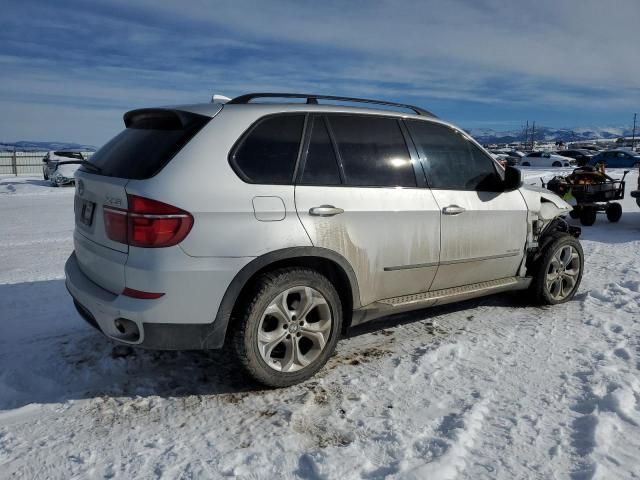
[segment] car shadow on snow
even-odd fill
[[[233,401],[249,393],[262,393],[265,389],[245,379],[227,351],[154,351],[117,345],[89,326],[76,312],[62,280],[56,280],[0,285],[0,303],[3,307],[3,318],[0,324],[0,410],[11,409],[34,403],[43,404],[98,397],[179,397],[195,395],[220,395]],[[465,322],[473,320],[475,308],[485,306],[514,309],[529,307],[517,293],[498,295],[389,316],[349,329],[343,340],[347,348],[340,348],[325,370],[338,366],[345,368],[358,364],[351,357],[367,360],[370,352],[360,352],[357,345],[349,347],[350,340],[367,334],[396,336],[387,329],[411,323],[421,324],[425,343],[433,341],[435,337],[457,333],[465,327],[437,320],[444,315]]]
[[[62,280],[43,281],[0,285],[0,304],[2,308],[0,327],[0,410],[11,409],[34,403],[54,403],[101,396],[120,397],[150,396],[155,395],[163,397],[239,393],[256,390],[256,386],[243,379],[227,353],[222,351],[187,351],[183,352],[155,351],[118,346],[88,325],[77,313]]]
[[[363,324],[352,327],[347,333],[346,337],[351,338],[363,335],[375,333],[388,329],[408,324],[414,324],[418,322],[425,322],[427,332],[435,334],[443,334],[452,333],[449,326],[445,323],[437,323],[440,317],[457,315],[471,322],[475,317],[474,309],[482,306],[503,307],[511,309],[530,308],[531,304],[527,302],[525,295],[521,292],[513,292],[511,293],[500,293],[485,297],[467,300],[444,305],[425,308],[417,310],[385,316]]]

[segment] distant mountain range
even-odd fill
[[[540,127],[536,126],[535,135],[535,141],[551,142],[560,141],[566,142],[571,141],[583,141],[599,139],[615,139],[624,136],[631,136],[632,132],[631,128],[623,127],[604,127],[566,128],[556,128]],[[477,141],[484,144],[495,143],[508,143],[525,141],[523,129],[507,131],[498,131],[486,128],[477,128],[467,130]],[[635,134],[640,136],[640,128]],[[531,127],[529,130],[529,141],[530,139],[531,131]]]
[[[632,128],[624,127],[600,127],[568,128],[550,128],[537,125],[535,133],[535,140],[539,142],[572,141],[584,141],[598,139],[614,139],[624,136],[632,136]],[[60,150],[97,151],[95,146],[73,143],[59,142],[19,141],[17,142],[0,142],[0,151],[39,151]],[[525,141],[523,130],[498,131],[490,128],[475,128],[467,130],[477,141],[483,144],[506,143]],[[635,135],[640,136],[640,127]],[[532,130],[529,130],[529,141]]]
[[[89,145],[84,145],[75,143],[59,142],[48,142],[26,141],[20,141],[16,142],[0,142],[0,151],[40,151],[61,150],[84,151],[96,151],[96,147]]]

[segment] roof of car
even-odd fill
[[[439,120],[435,117],[431,117],[409,112],[402,112],[385,108],[363,107],[355,107],[343,105],[311,104],[301,103],[261,102],[259,103],[235,104],[224,104],[210,103],[166,106],[160,108],[168,108],[186,111],[203,115],[213,116],[219,111],[221,106],[226,109],[233,109],[252,110],[258,113],[263,114],[287,112],[325,112],[348,113],[371,114],[394,116],[402,118],[431,119]]]

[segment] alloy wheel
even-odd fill
[[[313,363],[321,354],[329,340],[333,323],[333,319],[330,306],[324,296],[316,290],[307,286],[298,286],[287,289],[280,293],[272,300],[263,313],[258,328],[257,342],[259,351],[262,358],[270,368],[285,373],[298,371]]]
[[[573,292],[580,273],[580,257],[578,252],[572,245],[565,245],[558,249],[553,256],[547,268],[546,277],[546,286],[550,296],[555,300],[562,300],[566,298]]]

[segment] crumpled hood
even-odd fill
[[[538,195],[547,201],[551,202],[557,207],[561,209],[566,209],[571,210],[572,206],[556,194],[552,192],[547,189],[537,186],[533,185],[523,185],[520,190],[527,190],[532,192]],[[526,195],[525,191],[522,193]]]
[[[544,188],[533,185],[523,185],[520,190],[530,212],[537,214],[542,220],[549,221],[556,217],[565,215],[571,211],[573,207],[556,194]]]

